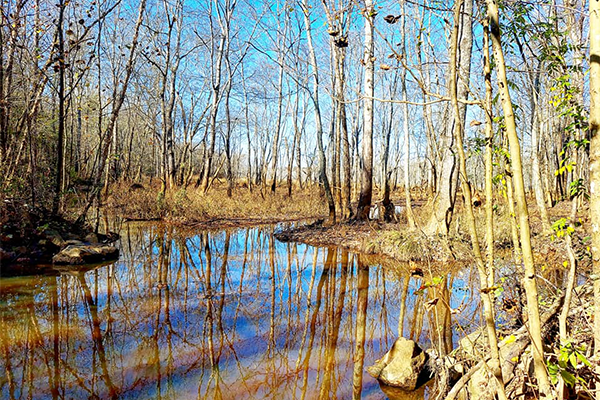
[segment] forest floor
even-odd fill
[[[325,200],[316,187],[300,189],[295,188],[292,197],[287,196],[287,188],[278,188],[274,194],[268,188],[254,186],[251,191],[245,184],[234,188],[232,195],[228,197],[226,184],[217,182],[205,194],[201,188],[189,187],[167,192],[164,196],[160,194],[160,184],[155,182],[142,185],[123,182],[112,187],[104,208],[106,213],[129,220],[149,221],[156,220],[192,228],[211,229],[242,227],[263,224],[274,224],[282,222],[291,222],[312,220],[325,217]]]
[[[283,241],[292,241],[321,246],[340,246],[359,253],[384,255],[400,262],[417,262],[440,263],[456,262],[460,263],[472,261],[473,257],[470,235],[465,224],[460,224],[465,218],[461,204],[457,204],[457,210],[448,237],[426,235],[420,228],[426,221],[424,217],[429,215],[425,201],[413,201],[413,210],[417,220],[417,228],[413,230],[407,229],[405,216],[401,214],[396,222],[369,221],[365,222],[352,221],[339,223],[333,226],[325,224],[322,220],[280,231],[276,236]],[[564,241],[553,235],[543,233],[541,220],[537,208],[531,205],[536,203],[531,198],[530,205],[530,218],[532,237],[536,262],[561,265],[566,258]],[[500,258],[511,259],[513,246],[511,229],[510,216],[506,207],[500,206],[495,211],[494,239],[495,250]],[[578,213],[578,220],[583,228],[576,231],[573,242],[580,253],[585,252],[587,232],[589,232],[589,223],[587,219],[587,213],[585,208]],[[561,218],[568,218],[571,202],[564,201],[549,209],[551,223]],[[485,212],[482,206],[474,209],[479,231],[480,246],[485,250]]]

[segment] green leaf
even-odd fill
[[[433,285],[438,285],[442,283],[444,279],[442,276],[435,276],[437,277],[433,277],[432,282]]]
[[[569,360],[574,369],[577,365],[577,358],[574,352],[569,355]]]
[[[578,352],[576,352],[576,355],[579,360],[584,364],[589,367],[591,367],[591,364],[584,355]]]
[[[552,383],[552,384],[556,385],[558,382],[559,365],[552,363],[548,361],[547,365],[548,367],[549,376]]]
[[[566,370],[562,370],[561,369],[560,374],[565,382],[568,386],[573,387],[575,384],[576,380],[573,374]]]

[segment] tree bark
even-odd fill
[[[453,118],[446,122],[446,127],[443,131],[442,144],[441,164],[439,169],[440,173],[437,189],[432,202],[432,213],[423,230],[430,235],[438,233],[443,235],[447,235],[453,215],[456,197],[457,183],[456,155],[454,153],[454,132],[456,124]],[[469,92],[470,69],[473,41],[472,34],[473,0],[467,0],[464,4],[460,17],[460,22],[458,38],[458,48],[457,59],[459,71],[457,86],[458,99],[467,99]],[[464,125],[466,114],[467,105],[459,104],[462,125]]]
[[[57,143],[56,152],[57,150],[57,158],[54,194],[52,209],[53,214],[58,214],[60,210],[61,197],[62,191],[62,178],[64,163],[64,143],[65,121],[66,117],[65,112],[65,70],[66,64],[65,60],[64,37],[63,27],[65,7],[66,7],[64,0],[59,0],[59,14],[57,22],[58,46],[58,57],[57,61],[58,69],[58,120]]]
[[[336,221],[335,204],[331,188],[328,180],[325,154],[322,137],[323,132],[319,100],[319,89],[318,66],[312,39],[312,27],[309,12],[310,8],[307,0],[303,0],[302,3],[309,56],[309,60],[312,70],[311,76],[313,81],[313,90],[309,93],[314,105],[315,122],[319,160],[319,171],[321,182],[323,185],[329,208],[329,223],[334,224]]]
[[[600,358],[600,138],[599,134],[600,128],[600,1],[589,1],[590,65],[590,113],[589,117],[590,125],[590,162],[589,166],[590,180],[590,215],[592,227],[592,248],[594,283],[594,305],[595,310],[594,327],[594,353],[596,359]]]
[[[487,8],[487,17],[490,26],[497,73],[507,137],[509,141],[516,203],[519,220],[520,237],[523,255],[523,262],[525,270],[524,286],[527,300],[529,330],[532,341],[535,374],[538,381],[540,398],[548,400],[551,396],[551,389],[544,356],[539,310],[536,272],[533,258],[528,210],[523,175],[520,146],[506,74],[506,65],[504,59],[504,55],[501,45],[501,37],[498,8],[495,0],[486,0]]]
[[[227,42],[227,33],[223,30],[228,30],[230,21],[237,1],[231,2],[227,0],[225,7],[224,15],[219,14],[219,23],[221,28],[219,44],[215,54],[211,47],[211,60],[215,60],[211,64],[212,106],[210,116],[210,134],[207,152],[205,158],[202,185],[202,189],[205,194],[208,190],[211,179],[211,170],[214,154],[216,142],[217,120],[219,106],[222,95],[221,88],[222,63]],[[220,6],[215,2],[215,9]],[[213,30],[212,19],[211,20],[211,31]]]
[[[481,296],[489,346],[492,360],[490,367],[496,379],[496,390],[500,399],[507,399],[504,388],[495,323],[495,319],[491,286],[488,285],[494,281],[493,266],[488,265],[487,269],[481,252],[473,209],[471,186],[467,176],[466,159],[463,142],[464,127],[458,102],[457,85],[457,66],[458,36],[460,21],[460,11],[462,0],[458,0],[455,4],[454,27],[451,39],[450,67],[451,69],[449,87],[451,100],[454,112],[455,127],[454,131],[457,150],[459,158],[459,171],[464,204],[473,250],[478,271],[481,289]],[[487,54],[485,71],[486,77],[486,99],[491,99],[491,84],[487,83],[491,74],[489,70],[489,54]],[[486,54],[485,44],[487,44],[487,29],[484,29],[484,54]],[[490,229],[488,226],[488,234]]]
[[[278,87],[278,101],[277,122],[275,136],[273,142],[272,152],[273,156],[272,169],[273,178],[271,186],[271,192],[275,193],[277,184],[277,169],[278,159],[279,139],[281,134],[283,98],[283,86],[285,54],[283,48],[285,46],[285,42],[287,26],[287,18],[286,21],[283,32],[283,38],[280,38],[279,60],[278,62],[279,66]]]
[[[361,163],[361,189],[357,207],[356,220],[368,220],[372,199],[373,163],[373,142],[374,90],[374,28],[375,10],[372,0],[365,0],[365,6],[364,15],[365,19],[364,32],[364,53],[362,62],[365,66],[364,91],[363,129]]]

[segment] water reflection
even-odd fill
[[[430,278],[411,276],[409,267],[386,268],[369,264],[361,257],[339,249],[280,243],[273,236],[273,227],[190,234],[158,226],[143,227],[127,226],[122,233],[120,262],[83,272],[64,270],[55,275],[0,279],[0,392],[2,398],[128,398],[189,399],[287,398],[310,399],[385,398],[377,382],[364,371],[392,345],[399,331],[428,347],[434,346],[442,352],[450,352],[457,338],[456,323],[467,329],[477,318],[477,305],[471,302],[468,289],[471,273],[467,270],[446,276],[435,286],[429,287]],[[449,309],[459,309],[462,313],[452,314]]]

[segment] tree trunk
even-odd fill
[[[454,131],[457,127],[455,121],[451,118],[446,123],[446,127],[443,131],[442,143],[440,147],[442,151],[440,162],[438,185],[432,204],[432,213],[423,230],[429,235],[439,233],[447,236],[453,214],[456,197],[457,182],[456,157],[454,153]],[[459,70],[457,95],[459,99],[467,99],[469,92],[470,71],[473,40],[472,36],[473,0],[467,0],[460,15],[457,61]],[[461,122],[464,126],[467,106],[459,103]]]
[[[278,91],[278,101],[277,122],[275,136],[273,142],[272,152],[273,154],[273,161],[272,168],[273,178],[271,186],[271,192],[275,192],[277,184],[277,169],[278,157],[279,139],[281,132],[282,119],[283,93],[284,60],[284,54],[283,49],[280,49],[279,64]],[[283,42],[285,39],[285,28],[284,31],[284,35]],[[284,46],[282,41],[281,46]]]
[[[365,30],[363,64],[365,64],[364,95],[363,126],[362,151],[361,160],[361,189],[357,207],[356,220],[368,220],[372,199],[373,163],[373,135],[374,99],[374,28],[375,10],[372,0],[365,0],[365,8],[364,12],[365,22],[364,28]]]
[[[325,191],[329,209],[329,223],[333,224],[336,222],[335,205],[334,200],[327,176],[326,171],[327,171],[326,164],[325,154],[322,137],[323,132],[319,100],[319,89],[318,66],[315,52],[312,40],[312,30],[309,12],[310,8],[307,0],[303,0],[302,4],[309,54],[309,60],[312,70],[313,89],[310,95],[314,104],[315,122],[319,160],[319,167],[320,179]]]
[[[387,222],[391,221],[393,219],[395,210],[391,201],[390,186],[389,177],[390,179],[389,166],[389,158],[391,135],[394,124],[394,103],[390,102],[388,106],[389,111],[388,114],[387,121],[382,121],[383,139],[383,143],[381,161],[381,170],[383,189],[383,194],[381,204],[383,208],[383,215],[380,211],[380,218]],[[395,96],[397,79],[397,75],[396,75],[390,89],[390,96],[391,100]]]
[[[217,50],[216,55],[211,51],[211,59],[217,58],[211,65],[215,64],[211,68],[212,104],[209,123],[210,125],[210,135],[207,152],[205,158],[204,168],[203,172],[202,189],[205,194],[208,190],[211,177],[211,168],[213,160],[216,141],[217,119],[219,105],[221,98],[221,86],[222,64],[227,38],[224,32],[222,32]],[[212,19],[211,21],[211,32],[212,30]],[[228,26],[226,22],[223,26]],[[228,10],[228,16],[230,11],[234,10]]]
[[[54,194],[52,209],[53,214],[58,214],[60,210],[61,197],[62,191],[62,180],[64,157],[64,153],[63,149],[64,145],[65,117],[65,71],[66,63],[65,59],[64,38],[63,27],[65,7],[64,0],[59,0],[59,14],[57,24],[58,48],[58,60],[57,58],[59,80],[58,85],[58,113],[57,152],[57,158]]]
[[[403,145],[405,158],[404,159],[404,182],[405,202],[407,221],[408,229],[415,229],[416,226],[414,214],[412,209],[410,187],[411,189],[410,180],[410,143],[409,120],[409,116],[408,103],[403,103],[403,128],[404,134]],[[402,83],[402,97],[403,101],[407,101],[406,79],[406,74],[403,72]]]
[[[552,230],[545,202],[543,184],[540,168],[540,151],[539,140],[541,133],[541,119],[537,93],[539,92],[540,81],[539,76],[540,72],[538,71],[533,84],[531,97],[532,118],[531,122],[532,126],[531,135],[532,167],[532,175],[531,179],[533,187],[536,203],[539,210],[542,224],[544,234],[550,234]]]
[[[539,387],[540,399],[551,399],[551,391],[549,379],[545,363],[540,321],[536,272],[532,252],[530,226],[523,174],[520,146],[506,74],[506,66],[501,43],[498,7],[494,0],[486,0],[487,8],[487,16],[490,26],[497,73],[506,130],[510,147],[510,151],[516,202],[519,219],[520,237],[522,248],[525,273],[524,286],[526,293],[527,301],[529,330],[532,342],[535,373]]]
[[[472,246],[478,271],[481,289],[487,288],[487,291],[481,290],[481,296],[489,346],[492,360],[490,367],[496,379],[497,386],[496,390],[500,399],[507,399],[504,388],[495,324],[495,316],[490,283],[494,281],[493,268],[490,272],[490,264],[487,269],[482,255],[478,238],[470,185],[467,174],[466,159],[463,142],[464,127],[458,102],[457,85],[457,66],[458,36],[460,21],[460,10],[463,0],[459,0],[455,3],[454,26],[451,43],[450,66],[451,70],[449,83],[450,95],[454,113],[455,127],[454,131],[457,150],[459,158],[459,171],[465,211],[471,239]],[[487,29],[485,29],[484,50],[486,62],[486,99],[491,99],[491,90],[489,66],[489,53],[487,54],[485,47],[487,43]],[[491,228],[488,226],[488,233]],[[489,129],[491,133],[491,125]]]
[[[406,69],[403,69],[401,76],[402,101],[404,101],[403,108],[403,127],[404,137],[403,141],[404,163],[404,180],[405,202],[408,229],[415,229],[416,227],[415,218],[412,209],[410,187],[410,175],[409,171],[410,163],[410,142],[409,119],[409,106],[407,103],[407,86],[406,81],[407,73]],[[403,15],[401,28],[403,37],[402,52],[406,57],[407,54],[407,48],[406,44],[407,40],[406,21],[407,14],[405,9],[406,1],[402,1],[402,11]]]
[[[592,248],[594,281],[594,305],[595,310],[594,327],[594,354],[597,360],[600,356],[600,138],[599,134],[600,128],[600,1],[589,1],[590,30],[590,114],[589,118],[590,124],[590,162],[589,166],[590,172],[590,215],[592,227]]]

